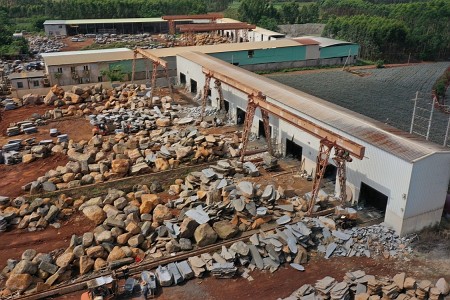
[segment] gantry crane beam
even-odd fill
[[[225,16],[221,13],[207,13],[209,14],[189,15],[167,15],[162,17],[163,20],[167,20],[168,21],[169,29],[169,34],[173,35],[174,33],[175,35],[175,21],[180,20],[197,20],[199,19],[210,20],[210,22],[215,23],[217,19],[223,18]]]
[[[164,68],[168,68],[168,62],[165,60],[151,53],[139,48],[138,48],[133,51],[138,54],[139,54],[145,58],[157,63]]]
[[[152,61],[152,71],[151,86],[151,90],[150,101],[152,101],[152,98],[155,94],[156,87],[157,71],[158,67],[161,66],[163,67],[164,75],[166,78],[168,85],[170,95],[173,99],[173,93],[171,84],[168,72],[168,62],[161,58],[153,54],[143,50],[143,49],[138,48],[134,50],[134,54],[132,64],[132,82],[134,82],[135,78],[136,66],[136,62],[137,54]]]
[[[325,128],[293,113],[273,103],[266,101],[261,101],[263,95],[262,92],[249,86],[245,85],[238,81],[230,77],[215,70],[210,70],[204,67],[203,68],[203,73],[206,74],[243,92],[248,95],[259,96],[253,98],[253,102],[262,109],[297,127],[320,139],[325,139],[348,152],[354,157],[358,159],[363,159],[365,150],[365,147]]]
[[[207,32],[221,30],[249,30],[254,29],[257,27],[255,25],[244,23],[238,22],[240,23],[220,23],[198,24],[187,24],[177,25],[176,28],[181,32]]]

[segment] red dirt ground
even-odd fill
[[[65,248],[69,246],[70,239],[73,234],[81,235],[86,232],[91,231],[95,228],[95,225],[82,214],[78,213],[70,217],[70,221],[60,221],[61,227],[58,229],[48,226],[45,230],[37,232],[29,232],[26,230],[21,230],[17,229],[5,232],[1,234],[0,253],[0,267],[3,268],[6,264],[8,258],[20,259],[21,254],[27,249],[33,248],[38,252],[46,253],[59,248]],[[17,237],[20,233],[20,239]]]
[[[363,270],[368,274],[379,276],[393,276],[398,273],[403,272],[419,280],[424,279],[434,281],[441,277],[450,280],[450,274],[435,267],[431,274],[425,274],[428,267],[424,267],[420,261],[413,260],[408,262],[400,260],[375,259],[363,257],[326,259],[313,257],[311,261],[305,265],[305,272],[299,272],[286,265],[273,273],[266,271],[256,271],[249,273],[255,280],[250,282],[243,278],[227,279],[217,279],[210,277],[202,279],[193,279],[181,285],[163,289],[156,299],[164,300],[193,299],[223,300],[234,299],[254,299],[263,300],[289,296],[293,292],[304,284],[312,284],[326,276],[333,276],[338,282],[342,280],[346,272],[350,271]],[[72,300],[79,299],[82,292],[78,292],[58,298]],[[137,296],[132,299],[142,299]]]
[[[87,38],[85,41],[81,42],[72,42],[72,37],[68,37],[62,40],[66,45],[67,43],[67,47],[62,48],[61,51],[76,51],[81,50],[81,49],[94,43],[94,39],[90,38]]]
[[[2,177],[0,184],[0,195],[4,196],[15,197],[22,195],[24,193],[21,189],[22,186],[34,180],[38,177],[44,175],[48,171],[59,166],[65,165],[68,161],[67,155],[61,154],[56,154],[44,159],[38,159],[32,163],[26,164],[6,165],[0,164],[0,173]]]
[[[52,139],[56,142],[56,138],[50,137],[49,132],[50,128],[56,128],[62,133],[67,133],[70,139],[77,141],[84,139],[89,140],[92,136],[91,132],[92,128],[88,121],[83,117],[73,117],[61,119],[54,121],[50,121],[47,125],[38,127],[38,133],[27,135],[24,134],[12,137],[6,136],[6,128],[12,123],[28,119],[34,112],[42,114],[51,107],[43,105],[36,106],[25,106],[16,110],[6,111],[0,124],[0,145],[8,143],[7,141],[15,138],[24,139],[35,137],[37,141],[48,139]],[[64,154],[53,155],[44,159],[40,159],[28,164],[6,165],[0,165],[0,174],[2,174],[2,179],[0,182],[0,195],[14,197],[22,194],[21,186],[36,179],[38,177],[43,175],[49,170],[61,165],[65,165],[68,160]]]

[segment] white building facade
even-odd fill
[[[441,218],[450,179],[450,150],[419,139],[387,125],[258,75],[252,73],[207,55],[194,52],[178,54],[177,67],[178,75],[183,74],[186,84],[196,84],[201,91],[206,80],[202,68],[218,70],[241,83],[261,91],[268,101],[296,114],[301,117],[357,143],[365,147],[365,154],[362,160],[355,159],[347,165],[347,187],[351,192],[354,202],[369,201],[374,205],[382,204],[385,208],[385,223],[402,235],[417,231],[427,226],[438,224]],[[270,124],[272,128],[272,137],[279,152],[285,154],[288,141],[300,147],[301,157],[305,162],[305,169],[309,172],[314,171],[320,142],[318,138],[270,114]],[[229,113],[236,122],[238,112],[247,110],[247,94],[222,82],[223,95],[229,106]],[[259,109],[257,109],[251,131],[258,133],[261,117]],[[211,83],[211,106],[219,106],[217,91]],[[339,194],[339,185],[337,184],[335,193]],[[334,165],[331,156],[329,163]]]

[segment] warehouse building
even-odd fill
[[[131,80],[131,63],[133,59],[133,52],[126,48],[117,48],[115,49],[76,51],[46,53],[42,55],[45,65],[45,70],[51,85],[71,85],[109,81],[108,77],[102,75],[102,70],[111,70],[119,66],[124,75],[123,81]],[[148,74],[149,63],[142,59],[136,60],[136,79],[145,79]]]
[[[350,64],[356,62],[359,52],[359,45],[354,43],[323,37],[307,36],[303,36],[292,39],[296,41],[303,44],[312,43],[318,43],[319,47],[320,55],[319,57],[323,64],[336,65],[348,63],[346,64]]]
[[[256,27],[255,29],[251,30],[247,33],[243,31],[227,30],[222,30],[221,35],[233,38],[234,39],[237,34],[237,40],[244,42],[253,42],[266,41],[277,40],[285,38],[286,36],[285,34],[273,31],[260,27]],[[217,23],[236,23],[241,22],[230,18],[223,18],[218,20],[217,19]]]
[[[37,89],[42,88],[46,86],[46,77],[44,71],[40,71],[24,72],[26,71],[18,73],[12,73],[8,75],[8,79],[11,83],[12,88],[17,90],[24,89]]]
[[[232,78],[242,84],[258,90],[264,95],[268,101],[309,121],[365,147],[365,154],[362,160],[355,159],[347,165],[347,190],[352,196],[353,201],[361,205],[373,206],[385,212],[384,221],[402,235],[439,223],[445,202],[450,176],[450,151],[433,143],[422,140],[383,123],[379,122],[300,91],[255,74],[214,57],[197,52],[178,53],[177,62],[178,80],[196,85],[200,90],[205,85],[204,67],[208,70],[217,70],[226,77]],[[309,173],[314,170],[320,142],[317,138],[283,120],[271,115],[269,120],[273,139],[279,152],[285,155],[292,151],[305,165],[305,169]],[[248,96],[238,88],[222,83],[225,106],[235,123],[241,117],[245,118]],[[257,134],[261,134],[261,115],[259,109],[252,125],[252,131]],[[218,106],[219,96],[216,89],[210,88],[211,105]],[[330,158],[329,164],[332,170],[334,163]],[[339,185],[336,185],[336,193],[339,193]]]
[[[298,41],[289,39],[283,39],[261,42],[235,43],[199,46],[180,47],[144,50],[149,53],[166,60],[169,64],[169,76],[176,77],[177,71],[177,55],[184,52],[195,51],[211,55],[224,61],[251,71],[262,71],[304,67],[321,65],[340,64],[347,59],[347,53],[342,57],[331,57],[322,56],[319,42],[311,40]],[[126,48],[116,49],[58,52],[42,54],[46,67],[46,72],[52,85],[57,84],[66,85],[107,81],[106,77],[101,75],[101,70],[110,70],[119,66],[125,75],[124,80],[131,80],[133,51]],[[151,63],[147,60],[139,58],[136,64],[136,80],[149,78],[148,74],[152,69]],[[358,51],[358,45],[349,43],[338,47],[346,47],[339,52],[343,53]],[[356,58],[352,57],[348,63],[353,63]]]
[[[47,36],[70,36],[80,34],[126,34],[149,33],[168,33],[168,26],[167,22],[161,18],[127,18],[125,19],[91,19],[69,20],[47,20],[43,23],[45,32]]]

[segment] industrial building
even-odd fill
[[[124,34],[149,33],[168,33],[168,26],[167,22],[161,18],[128,18],[126,19],[91,19],[69,20],[47,20],[43,23],[45,32],[47,36],[70,36],[80,34],[103,34],[107,33],[112,34]]]
[[[47,20],[43,23],[45,32],[47,36],[71,36],[81,34],[134,34],[145,33],[156,34],[175,33],[176,26],[186,24],[194,24],[217,23],[218,26],[225,23],[229,24],[240,23],[240,21],[228,18],[223,18],[222,14],[206,14],[204,15],[166,16],[159,18],[137,18],[115,19],[90,19],[68,20]],[[218,33],[231,39],[237,42],[244,42],[248,41],[253,42],[275,40],[285,38],[284,34],[268,30],[257,26],[255,29],[245,30],[217,30]]]
[[[195,52],[178,53],[177,60],[178,79],[202,89],[206,81],[206,72],[215,79],[220,79],[226,108],[234,122],[245,118],[249,100],[256,93],[265,97],[265,101],[280,108],[283,112],[276,116],[273,112],[269,112],[269,121],[272,140],[276,149],[282,154],[294,153],[304,164],[308,173],[314,173],[321,141],[314,132],[302,129],[305,124],[314,124],[330,134],[339,136],[338,144],[348,140],[365,148],[365,152],[363,156],[347,164],[347,194],[351,195],[352,201],[372,206],[385,211],[384,221],[402,235],[439,223],[445,202],[450,176],[450,150],[428,142],[387,125],[253,73],[206,54]],[[251,129],[257,134],[264,135],[261,111],[257,109]],[[211,87],[209,93],[212,106],[220,106],[218,89]],[[295,124],[283,114],[295,115],[302,120]],[[328,168],[333,169],[334,162],[330,156]],[[340,193],[338,183],[335,192]]]
[[[177,65],[176,63],[177,55],[184,52],[196,51],[207,54],[234,65],[253,71],[260,71],[323,65],[337,65],[345,63],[351,64],[356,62],[359,49],[359,45],[340,41],[327,39],[327,47],[322,47],[319,41],[309,38],[296,40],[286,39],[258,42],[234,43],[213,45],[180,47],[145,50],[144,51],[166,60],[169,64],[169,75],[175,78]],[[42,54],[50,83],[55,84],[66,85],[106,81],[109,80],[100,74],[101,70],[109,70],[119,66],[125,74],[124,80],[131,80],[133,51],[126,48],[116,49],[60,52]],[[148,61],[137,57],[135,79],[148,79],[152,68]]]
[[[118,48],[114,49],[77,51],[59,52],[41,54],[45,63],[45,70],[51,85],[70,85],[108,81],[107,77],[101,74],[101,70],[111,70],[120,65],[121,70],[125,74],[124,79],[126,81],[131,79],[131,63],[133,59],[133,51],[126,48]],[[146,79],[146,62],[142,59],[138,59],[136,63],[136,79]]]
[[[8,75],[8,79],[11,83],[11,87],[16,90],[25,89],[37,89],[42,88],[46,86],[46,74],[42,71],[35,71],[31,72],[12,73]]]

